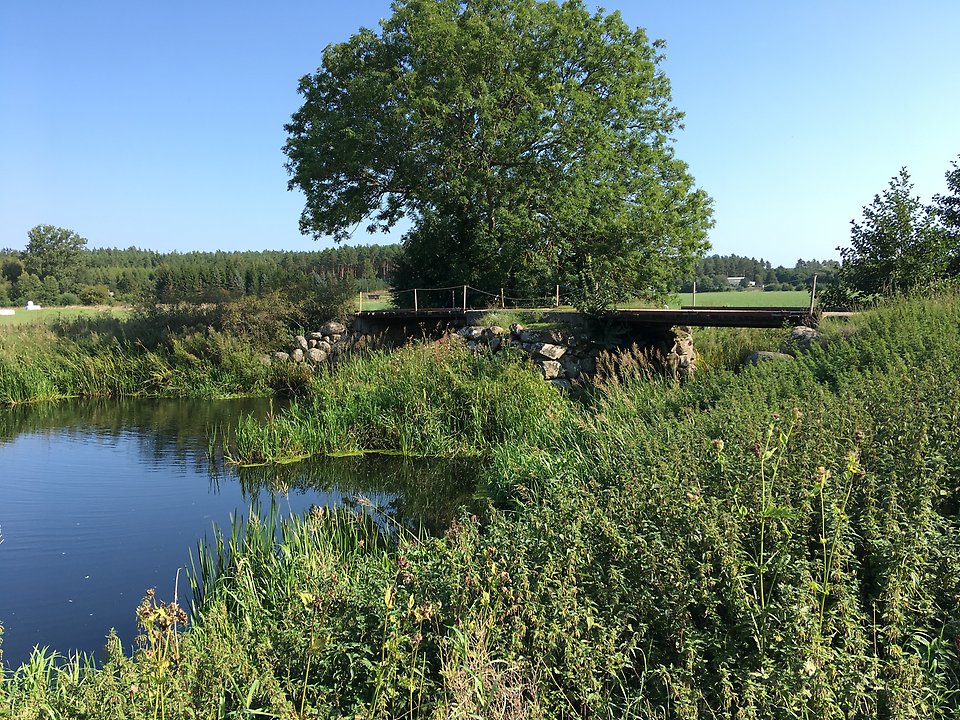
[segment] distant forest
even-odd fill
[[[161,253],[132,247],[127,249],[81,249],[72,255],[69,263],[50,266],[33,262],[28,251],[0,249],[0,305],[23,304],[28,300],[47,305],[99,304],[109,302],[214,302],[276,291],[291,293],[314,284],[319,278],[354,282],[356,290],[370,291],[389,287],[403,250],[399,244],[360,246],[345,246],[315,251],[272,251]],[[714,255],[699,259],[694,276],[678,284],[676,290],[690,293],[695,276],[698,292],[735,290],[728,278],[743,278],[742,286],[773,290],[808,289],[815,273],[819,283],[830,284],[839,268],[838,261],[798,260],[793,268],[775,267],[765,260],[735,255]]]
[[[694,276],[682,282],[680,292],[691,292],[695,278],[698,292],[737,290],[737,285],[729,283],[729,278],[743,278],[741,287],[753,287],[768,290],[805,290],[811,287],[813,276],[818,275],[818,286],[834,283],[840,264],[835,260],[807,260],[799,259],[792,268],[781,266],[773,267],[769,261],[736,255],[711,255],[698,261]]]
[[[0,304],[23,304],[28,300],[47,305],[99,304],[111,301],[130,302],[142,301],[166,303],[187,302],[214,302],[278,291],[294,291],[312,284],[319,279],[353,280],[358,291],[387,288],[400,251],[400,245],[346,246],[316,251],[272,251],[161,253],[132,247],[127,249],[83,249],[71,254],[71,262],[49,269],[32,262],[29,252],[6,249],[0,250]]]

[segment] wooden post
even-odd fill
[[[817,274],[814,274],[812,287],[811,294],[810,307],[809,311],[811,315],[813,314],[816,296],[817,282]]]
[[[504,288],[501,288],[500,296],[501,308],[505,308],[505,297]]]
[[[363,294],[361,290],[359,293],[359,304],[358,308],[359,312],[363,312],[362,304],[362,300]]]
[[[693,281],[692,299],[692,303],[693,307],[696,307],[696,280]]]
[[[417,290],[415,287],[413,290],[413,294],[414,308],[415,312],[418,311],[418,301]]]
[[[463,285],[463,310],[466,311],[467,307],[467,285]]]
[[[559,285],[556,285],[555,292],[555,307],[559,307],[560,301],[560,290]]]

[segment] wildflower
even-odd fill
[[[718,453],[722,452],[724,448],[724,443],[722,439],[717,438],[712,440],[712,445]]]

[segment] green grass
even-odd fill
[[[698,292],[696,298],[696,307],[809,307],[810,297],[808,291],[770,291],[745,290],[725,292]],[[676,307],[692,305],[693,301],[692,294],[688,293],[681,293],[676,296]]]
[[[45,323],[74,320],[80,318],[94,318],[98,316],[107,315],[114,318],[123,319],[129,317],[129,308],[122,306],[104,306],[100,307],[64,307],[42,308],[38,310],[27,311],[18,307],[14,316],[0,315],[0,331],[6,327],[37,323]]]

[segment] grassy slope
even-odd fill
[[[116,654],[104,670],[55,669],[42,657],[8,678],[3,692],[14,715],[79,714],[85,708],[113,707],[121,717],[189,716],[213,717],[265,708],[279,716],[444,717],[954,717],[958,711],[960,612],[960,488],[960,298],[905,302],[865,315],[797,362],[770,363],[738,373],[717,369],[686,385],[629,381],[604,388],[584,407],[544,394],[518,377],[512,388],[521,400],[529,395],[536,431],[529,435],[522,416],[488,433],[496,415],[486,394],[471,400],[469,390],[511,369],[479,373],[430,404],[418,390],[448,382],[426,348],[414,348],[400,373],[382,361],[358,364],[350,374],[351,408],[365,408],[367,438],[389,439],[399,424],[420,444],[432,440],[415,432],[449,413],[481,424],[439,423],[456,443],[480,443],[487,458],[486,482],[504,505],[483,524],[464,516],[443,538],[382,540],[363,518],[313,516],[284,526],[280,553],[274,549],[272,528],[240,522],[203,556],[199,623],[174,646],[154,604],[141,613],[154,650],[130,660]],[[409,376],[419,358],[423,377]]]

